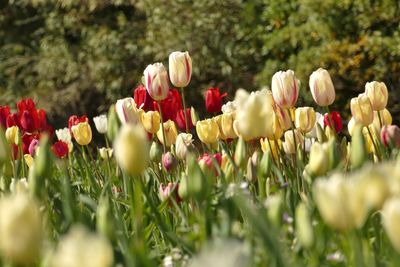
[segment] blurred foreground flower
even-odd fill
[[[83,226],[73,226],[66,236],[62,237],[54,253],[51,258],[50,265],[52,267],[108,267],[112,266],[114,259],[112,247],[108,241],[103,237],[97,234],[88,232]]]
[[[43,234],[42,227],[42,220],[38,204],[25,193],[17,190],[16,194],[7,196],[0,199],[0,252],[6,261],[11,263],[23,265],[34,266],[35,262],[39,259]]]
[[[395,249],[400,253],[400,198],[396,196],[396,198],[389,199],[384,205],[382,212],[382,219],[384,228],[387,234]]]

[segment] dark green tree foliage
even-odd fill
[[[390,91],[390,110],[399,112],[400,62],[400,3],[395,0],[355,0],[351,1],[321,0],[255,0],[251,1],[239,0],[167,0],[81,0],[14,0],[0,2],[0,85],[1,103],[14,101],[15,96],[33,95],[40,100],[40,104],[64,120],[71,112],[94,114],[106,109],[107,105],[121,96],[129,96],[136,85],[140,82],[142,73],[147,64],[158,61],[168,64],[168,53],[178,50],[188,50],[193,58],[194,75],[189,89],[190,103],[200,110],[203,106],[202,93],[208,86],[217,85],[230,92],[239,87],[251,90],[270,85],[272,75],[278,70],[293,69],[302,81],[303,103],[311,100],[308,91],[308,76],[319,67],[327,68],[333,77],[338,97],[336,108],[347,111],[349,99],[364,90],[365,82],[373,80],[385,81]]]

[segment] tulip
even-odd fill
[[[328,161],[329,156],[327,151],[327,147],[322,144],[321,144],[317,142],[313,143],[310,149],[310,156],[309,163],[307,169],[307,171],[311,174],[309,175],[318,176],[324,175],[328,171],[329,165],[329,159]]]
[[[231,113],[235,113],[237,109],[237,105],[235,101],[228,101],[228,102],[223,105],[222,105],[221,109],[222,113],[226,114]]]
[[[272,136],[274,135],[274,126],[273,128],[274,121],[270,119],[274,116],[273,102],[272,95],[269,91],[265,90],[253,92],[249,94],[243,90],[238,90],[235,97],[238,107],[235,120],[233,125],[236,133],[238,136],[242,136],[246,140],[257,139],[261,137]]]
[[[117,161],[121,168],[127,172],[132,175],[137,175],[142,173],[145,169],[147,167],[149,155],[149,147],[145,132],[142,127],[127,124],[123,126],[118,134],[114,143],[114,147],[115,155]]]
[[[196,131],[198,136],[200,140],[201,141],[206,144],[213,144],[217,142],[220,135],[219,130],[218,123],[213,119],[208,119],[197,122],[196,127]]]
[[[155,63],[147,66],[144,71],[145,83],[146,88],[149,94],[155,101],[159,101],[163,100],[167,98],[169,89],[168,74],[165,68],[162,63]]]
[[[53,144],[52,149],[53,153],[59,158],[64,158],[69,153],[69,149],[68,144],[62,141],[57,141],[57,142]]]
[[[292,119],[290,113],[291,112],[287,109],[281,108],[280,106],[276,105],[274,105],[274,109],[275,113],[278,118],[280,127],[282,131],[285,131],[291,128],[292,124]]]
[[[198,164],[203,172],[206,173],[209,171],[213,172],[215,175],[216,176],[218,175],[218,171],[215,165],[214,166],[214,162],[220,167],[221,167],[222,161],[222,157],[220,153],[218,153],[211,155],[207,153],[204,153],[203,155],[198,158]]]
[[[189,83],[191,78],[192,70],[192,60],[188,52],[174,52],[169,55],[169,66],[170,78],[171,82],[174,86],[182,88],[187,86]]]
[[[174,122],[170,120],[167,120],[169,121],[163,123],[165,134],[165,146],[169,147],[173,144],[175,144],[178,133],[176,126]],[[162,144],[164,145],[163,135],[162,130],[161,126],[157,133],[157,137]]]
[[[183,109],[180,109],[177,113],[175,118],[174,120],[177,125],[179,129],[184,130],[186,129],[185,115]],[[188,124],[189,130],[192,129],[194,125],[193,125],[191,112],[191,108],[187,108],[186,111],[186,117],[188,120]]]
[[[10,192],[13,194],[21,194],[28,192],[28,182],[26,178],[16,179],[17,178],[12,178],[10,185]],[[27,154],[27,155],[31,156],[28,154]]]
[[[320,68],[311,74],[309,82],[310,90],[312,94],[314,100],[318,105],[322,107],[331,105],[335,99],[335,89],[333,83],[329,74],[327,70]]]
[[[400,197],[395,197],[397,198],[392,198],[387,201],[384,205],[382,212],[382,218],[383,226],[393,246],[397,251],[398,252],[400,252]]]
[[[5,136],[9,144],[13,144],[18,145],[19,143],[19,128],[17,126],[13,126],[6,129]]]
[[[331,128],[332,128],[331,123],[332,120],[335,130],[336,133],[340,133],[342,131],[343,127],[343,125],[340,113],[336,111],[332,111],[330,114],[326,113],[324,115],[323,120],[325,127],[328,126]]]
[[[39,140],[37,139],[32,139],[32,141],[30,143],[28,150],[30,155],[33,155],[31,156],[35,155],[36,150],[39,145]]]
[[[376,131],[376,132],[380,132],[382,127],[385,126],[391,125],[392,123],[392,117],[390,113],[387,109],[384,109],[380,111],[374,111],[374,118],[372,124],[372,125]]]
[[[158,163],[162,160],[161,159],[162,152],[160,148],[160,146],[158,142],[153,141],[150,147],[149,156],[151,161]]]
[[[4,129],[8,128],[7,127],[7,119],[10,114],[10,108],[7,106],[0,106],[0,126]]]
[[[106,134],[108,129],[107,128],[108,124],[107,115],[103,114],[99,116],[93,118],[94,123],[97,130],[100,134]]]
[[[385,109],[386,106],[388,101],[388,90],[385,84],[386,83],[374,81],[372,82],[367,82],[365,86],[365,93],[369,98],[371,102],[372,108],[375,111],[379,111]]]
[[[175,152],[176,156],[180,159],[186,159],[186,156],[190,147],[192,146],[193,140],[192,136],[191,134],[181,133],[177,136],[175,146]]]
[[[40,252],[43,233],[41,213],[39,209],[39,205],[24,192],[17,192],[16,194],[5,196],[0,199],[0,255],[2,255],[5,260],[16,265],[35,266],[40,255]]]
[[[84,115],[80,117],[76,116],[77,115],[73,115],[69,117],[68,123],[68,127],[71,134],[72,135],[73,135],[72,132],[72,127],[82,122],[88,122],[88,118]]]
[[[50,259],[50,267],[79,267],[83,266],[98,267],[112,267],[114,259],[112,246],[106,238],[98,234],[89,232],[87,229],[79,225],[74,225],[69,231],[67,235],[62,237],[54,253]]]
[[[281,149],[282,143],[280,139],[276,140],[276,142],[271,140],[269,142],[268,138],[264,138],[264,139],[261,138],[260,140],[261,148],[264,153],[271,153],[274,159],[277,160],[278,160],[279,154],[279,150]]]
[[[9,161],[10,157],[10,148],[8,142],[6,138],[5,133],[2,127],[0,127],[0,167],[2,167],[3,163]]]
[[[233,127],[233,123],[235,118],[235,114],[233,113],[229,113],[227,114],[222,114],[215,117],[214,118],[218,125],[219,126],[220,138],[222,140],[232,139],[237,138],[237,136],[235,132]]]
[[[24,156],[25,164],[29,167],[27,168],[31,168],[32,167],[34,162],[34,157],[33,159],[32,155],[28,154],[25,154]]]
[[[175,158],[172,153],[168,151],[162,155],[162,165],[167,172],[172,170],[177,166],[177,162]]]
[[[147,112],[147,111],[154,110],[153,100],[148,93],[145,87],[146,86],[140,85],[134,90],[134,101],[139,109],[142,109]]]
[[[177,89],[172,89],[170,90],[169,90],[167,98],[163,100],[159,103],[161,107],[162,114],[162,118],[163,122],[165,122],[169,120],[175,120],[177,115],[177,112],[183,108],[182,105],[182,100],[180,95]],[[158,102],[154,102],[154,109],[161,113],[157,103]]]
[[[156,134],[160,127],[161,118],[159,112],[155,111],[149,111],[147,112],[142,112],[141,115],[141,121],[143,126],[146,131],[152,134]]]
[[[358,97],[352,98],[350,104],[352,116],[354,117],[355,121],[360,123],[365,126],[366,126],[370,125],[373,121],[373,112],[371,103],[367,95],[361,93]]]
[[[113,154],[113,150],[114,149],[110,148],[103,147],[99,149],[99,154],[102,159],[105,160],[111,159]]]
[[[21,114],[20,115],[20,125],[22,129],[23,130],[27,132],[31,133],[38,129],[39,127],[39,120],[38,115],[36,110],[35,109],[33,110],[23,110]]]
[[[293,130],[289,130],[285,132],[284,137],[285,135],[285,141],[283,144],[283,146],[285,153],[290,154],[294,154],[296,153],[296,149],[295,144],[300,146],[303,147],[303,144],[304,138],[300,132],[296,129],[295,129],[293,134]]]
[[[130,123],[135,124],[139,122],[140,120],[140,114],[138,109],[137,108],[133,98],[128,97],[128,98],[121,99],[117,101],[115,106],[116,112],[122,124],[125,124]]]
[[[290,108],[294,107],[297,101],[299,93],[300,85],[300,81],[296,77],[292,70],[288,70],[286,71],[280,71],[274,74],[272,78],[272,83],[271,87],[273,96],[275,103],[284,108]]]
[[[297,108],[295,111],[295,125],[302,133],[306,133],[310,132],[313,128],[315,124],[316,120],[316,114],[313,108],[309,107],[300,107],[302,108]]]
[[[351,150],[350,159],[351,165],[353,168],[357,168],[361,166],[364,162],[366,158],[367,154],[366,147],[366,141],[363,132],[363,128],[360,124],[356,123],[353,130],[352,131]]]
[[[83,145],[81,146],[87,145],[91,142],[92,138],[92,133],[91,128],[88,122],[82,122],[78,124],[73,126],[72,127],[71,129],[74,137],[78,144]]]
[[[174,197],[175,200],[178,204],[181,200],[181,198],[180,198],[178,193],[177,193],[179,188],[179,184],[169,183],[166,185],[165,185],[161,183],[159,189],[159,196],[161,201],[164,201],[170,198],[171,196]]]
[[[207,112],[212,113],[216,113],[221,111],[222,105],[222,98],[226,96],[228,94],[226,93],[222,94],[221,95],[220,90],[217,86],[216,88],[209,88],[205,93],[205,104]]]
[[[62,141],[68,144],[69,152],[72,152],[73,148],[73,144],[71,140],[72,138],[70,132],[68,128],[62,128],[64,129],[59,129],[55,131],[56,133],[57,139],[60,141]]]
[[[381,131],[381,135],[380,135],[382,143],[387,147],[390,146],[398,148],[400,148],[400,129],[398,126],[394,125],[390,125],[388,126],[384,126]]]

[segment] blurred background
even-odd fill
[[[398,0],[223,0],[13,0],[1,0],[0,5],[0,105],[9,104],[14,107],[17,98],[33,97],[40,107],[47,110],[50,121],[57,127],[65,126],[69,115],[73,114],[93,116],[106,111],[111,103],[122,97],[132,96],[133,89],[140,83],[143,71],[148,64],[160,61],[168,66],[168,55],[174,51],[189,51],[193,61],[192,81],[187,89],[189,103],[201,112],[204,108],[203,91],[211,86],[219,86],[222,92],[230,92],[229,98],[233,98],[234,90],[241,87],[251,91],[270,85],[272,75],[279,70],[293,69],[302,82],[300,104],[313,104],[308,85],[308,76],[319,67],[327,68],[333,78],[337,93],[337,100],[334,108],[340,111],[345,118],[349,111],[349,99],[363,91],[365,82],[375,80],[384,81],[390,92],[389,107],[395,121],[399,122],[400,102],[400,5]]]

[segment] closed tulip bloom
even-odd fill
[[[149,111],[147,112],[142,112],[141,115],[141,121],[143,126],[146,131],[152,134],[156,134],[160,127],[161,118],[160,115],[158,111]]]
[[[357,123],[353,117],[352,117],[348,123],[348,131],[350,136],[352,136],[356,125]]]
[[[196,127],[196,131],[200,140],[204,143],[207,144],[213,144],[217,142],[220,135],[219,130],[219,128],[217,122],[213,119],[208,119],[197,122]]]
[[[5,132],[5,136],[9,144],[13,144],[18,145],[19,141],[19,128],[17,126],[14,126],[7,128]]]
[[[54,155],[59,158],[63,158],[68,155],[69,151],[69,147],[68,144],[62,141],[57,141],[52,145],[51,150],[52,150]]]
[[[372,108],[375,111],[379,111],[385,109],[386,106],[388,101],[388,90],[385,84],[386,83],[374,81],[372,82],[367,82],[365,86],[365,93],[369,98],[371,102]]]
[[[336,111],[332,111],[328,116],[328,113],[325,113],[323,117],[323,120],[325,127],[328,126],[332,129],[331,122],[333,123],[336,133],[340,133],[343,127],[342,119],[340,113]]]
[[[310,149],[309,163],[307,169],[310,173],[311,174],[315,176],[320,176],[325,174],[328,170],[329,166],[329,162],[328,158],[329,158],[327,150],[327,146],[323,146],[325,145],[318,143],[320,142],[316,142],[314,143],[313,143]]]
[[[169,87],[168,74],[166,69],[162,63],[153,63],[155,64],[148,65],[144,71],[145,85],[148,92],[151,97],[156,101],[160,101],[166,99],[168,95]]]
[[[209,88],[205,93],[205,104],[207,112],[212,113],[216,113],[221,111],[222,105],[222,98],[223,98],[228,94],[226,93],[221,94],[220,92],[220,89],[217,87],[215,88]]]
[[[390,125],[388,126],[383,126],[380,136],[382,142],[386,147],[391,146],[398,148],[400,148],[400,129],[398,126],[394,125]]]
[[[105,160],[111,159],[113,155],[113,150],[114,149],[110,148],[103,147],[99,149],[99,154],[102,159]]]
[[[281,108],[280,106],[276,105],[274,105],[274,109],[275,113],[278,117],[279,121],[279,125],[280,125],[283,131],[285,131],[291,128],[292,124],[292,120],[290,112],[288,109]]]
[[[165,145],[168,147],[169,147],[173,144],[175,144],[178,133],[176,126],[174,122],[170,120],[166,121],[168,122],[164,122],[164,127],[166,143]],[[164,141],[163,140],[162,129],[161,126],[157,133],[157,137],[162,144],[163,144]]]
[[[170,78],[171,82],[174,86],[182,88],[187,86],[189,83],[191,79],[192,69],[192,60],[188,52],[184,52],[174,52],[169,55],[169,68]]]
[[[318,105],[323,107],[331,105],[335,99],[335,89],[333,83],[329,74],[327,70],[320,68],[311,74],[309,82],[310,90],[312,94],[314,100]]]
[[[91,128],[88,122],[82,122],[78,124],[73,126],[72,127],[71,129],[74,137],[78,144],[83,145],[81,146],[87,145],[91,142],[92,138],[92,133]]]
[[[192,134],[182,133],[181,133],[177,136],[175,146],[175,152],[176,156],[180,159],[185,159],[190,147],[192,146],[193,141]]]
[[[120,167],[130,174],[133,175],[141,174],[145,169],[147,167],[149,155],[149,146],[147,138],[145,132],[141,126],[137,125],[131,125],[127,124],[122,127],[119,132],[114,143],[114,149],[115,157]]]
[[[93,119],[95,126],[97,130],[100,134],[104,134],[107,133],[107,127],[108,123],[107,119],[107,115],[103,114],[102,115],[94,117]]]
[[[367,95],[361,93],[358,97],[352,98],[350,104],[352,116],[354,117],[355,121],[360,123],[364,126],[366,126],[370,125],[373,121],[373,112],[371,103]]]
[[[140,114],[138,109],[137,108],[133,98],[129,97],[127,98],[121,99],[117,101],[115,107],[118,117],[122,123],[123,124],[131,123],[134,124],[138,123],[140,120]]]
[[[233,127],[233,123],[235,119],[235,113],[227,113],[221,115],[220,124],[220,130],[226,138],[227,139],[233,139],[238,137],[235,132]]]
[[[382,220],[384,228],[393,246],[397,251],[398,252],[400,252],[400,197],[395,197],[397,198],[392,198],[386,201],[383,207],[382,212]]]
[[[300,107],[302,108],[297,108],[295,111],[295,125],[302,133],[306,133],[310,132],[313,128],[316,122],[316,114],[313,108],[311,107]]]
[[[284,135],[285,139],[285,142],[283,143],[283,147],[286,154],[295,154],[296,152],[295,141],[296,139],[296,143],[297,147],[299,144],[302,148],[303,147],[304,139],[303,135],[296,129],[294,130],[294,134],[293,136],[293,131],[291,130],[286,131]],[[295,140],[294,138],[295,136]]]
[[[17,191],[15,194],[7,196],[3,196],[0,201],[0,254],[2,258],[15,265],[34,266],[38,259],[40,254],[41,244],[43,235],[42,220],[38,204],[34,200],[30,198],[28,194],[22,191]]]
[[[300,85],[300,81],[296,77],[292,70],[288,70],[286,71],[280,71],[274,74],[272,78],[272,85],[271,85],[273,97],[275,103],[284,108],[290,108],[294,107],[297,101],[299,93]]]

